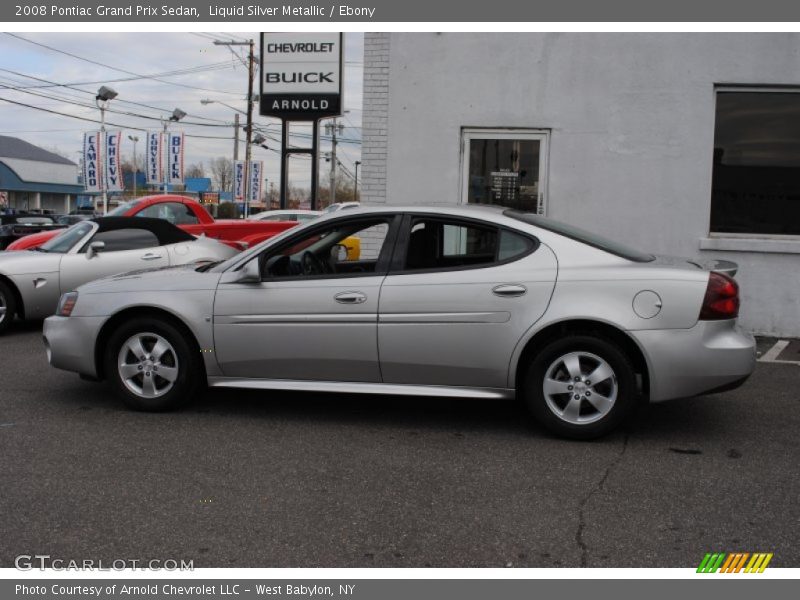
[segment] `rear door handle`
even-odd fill
[[[141,260],[154,260],[162,258],[162,256],[155,253],[147,253],[141,256]]]
[[[363,303],[367,300],[367,296],[361,292],[351,291],[342,292],[335,295],[334,298],[336,302],[344,304],[359,304]]]
[[[504,297],[517,297],[526,294],[527,290],[525,286],[518,284],[504,284],[496,286],[492,289],[492,293],[497,296]]]

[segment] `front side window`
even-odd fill
[[[85,252],[90,243],[101,241],[105,243],[104,252],[134,250],[154,247],[159,246],[159,241],[155,234],[148,230],[135,228],[123,229],[100,232],[93,236],[80,252]]]
[[[380,265],[381,259],[388,250],[385,245],[390,225],[390,217],[377,219],[363,219],[333,223],[322,229],[318,229],[295,238],[277,249],[262,256],[262,275],[267,278],[301,277],[306,276],[331,276],[371,274],[384,270]]]
[[[519,257],[532,249],[534,243],[524,236],[492,226],[433,218],[419,217],[412,220],[405,266],[405,270],[426,270],[489,265]]]
[[[800,93],[793,91],[717,91],[710,227],[710,233],[764,235],[800,235]]]
[[[66,253],[92,230],[92,224],[89,222],[81,222],[70,227],[64,230],[43,244],[39,249],[40,251],[58,253]]]

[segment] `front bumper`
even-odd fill
[[[56,368],[75,372],[95,379],[98,375],[95,360],[95,346],[98,334],[107,317],[71,317],[51,316],[44,320],[43,334],[45,347],[49,363]]]
[[[630,332],[645,354],[649,372],[650,402],[656,402],[693,396],[737,387],[746,380],[755,368],[756,353],[754,336],[740,329],[735,320],[719,321],[699,321],[693,328],[685,330],[650,330]]]

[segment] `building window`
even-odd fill
[[[800,92],[785,90],[748,90],[736,91],[717,91],[710,227],[710,233],[766,236],[779,235],[800,235]]]
[[[495,204],[528,212],[544,214],[546,197],[547,132],[540,130],[502,129],[467,129],[462,130],[462,163],[463,167],[462,202],[467,203]]]

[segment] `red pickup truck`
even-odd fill
[[[191,198],[170,194],[160,194],[131,200],[120,205],[110,212],[106,216],[139,216],[165,219],[191,234],[198,236],[204,234],[208,237],[218,239],[241,250],[272,237],[299,223],[292,221],[257,221],[230,219],[215,220],[202,205]],[[44,231],[20,238],[8,246],[8,251],[36,248],[61,231]]]

